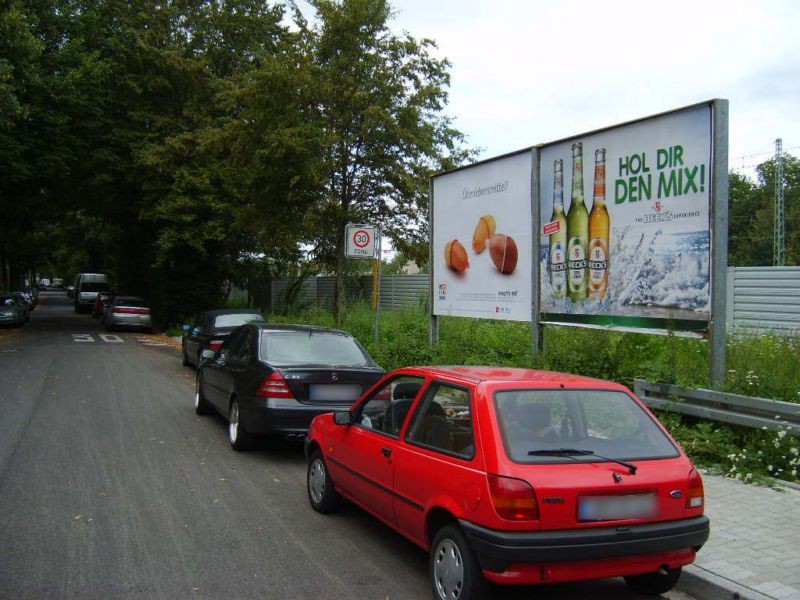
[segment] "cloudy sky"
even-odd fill
[[[449,113],[472,147],[482,147],[482,159],[715,98],[730,100],[729,166],[752,176],[751,166],[770,157],[780,136],[785,151],[800,156],[800,3],[795,0],[738,1],[730,0],[613,1],[563,0],[556,2],[512,0],[394,0],[393,30],[436,40],[439,55],[452,63]]]

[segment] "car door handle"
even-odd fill
[[[391,448],[387,447],[383,447],[381,450],[381,454],[386,457],[391,457],[389,456],[393,453],[392,452]]]

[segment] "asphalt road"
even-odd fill
[[[272,441],[249,453],[236,453],[228,447],[224,419],[193,414],[194,371],[181,366],[179,351],[169,346],[155,346],[135,333],[106,334],[90,316],[74,314],[69,300],[60,292],[45,292],[29,323],[21,329],[0,329],[0,598],[175,598],[362,599],[389,600],[429,598],[426,553],[360,510],[348,505],[338,515],[322,516],[309,509],[305,489],[305,462],[301,446]],[[579,600],[599,598],[640,598],[627,590],[621,578],[568,585],[498,590],[492,597]],[[676,591],[664,596],[676,600],[691,599]]]

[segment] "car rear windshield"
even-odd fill
[[[214,323],[214,328],[233,328],[251,322],[265,322],[264,318],[259,314],[247,313],[242,313],[240,314],[228,314],[216,316]]]
[[[108,291],[109,287],[108,283],[104,282],[82,282],[80,289],[83,292],[93,292]]]
[[[132,307],[147,307],[146,303],[143,299],[137,298],[118,298],[115,302],[115,306]]]
[[[512,461],[524,463],[594,461],[605,459],[626,460],[665,458],[678,456],[678,449],[648,413],[628,395],[620,391],[559,389],[555,390],[517,390],[499,391],[494,394],[494,401],[505,449]]]
[[[300,365],[319,366],[358,367],[370,364],[369,360],[355,340],[351,337],[336,333],[320,332],[288,331],[264,331],[261,337],[261,355],[268,363],[280,366]]]

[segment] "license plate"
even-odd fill
[[[610,496],[586,496],[579,499],[578,517],[580,521],[592,521],[615,520],[648,518],[655,514],[656,504],[655,494],[640,494],[636,495]]]
[[[361,392],[361,386],[357,384],[313,384],[309,386],[309,399],[312,401],[339,401],[354,402],[359,396]]]

